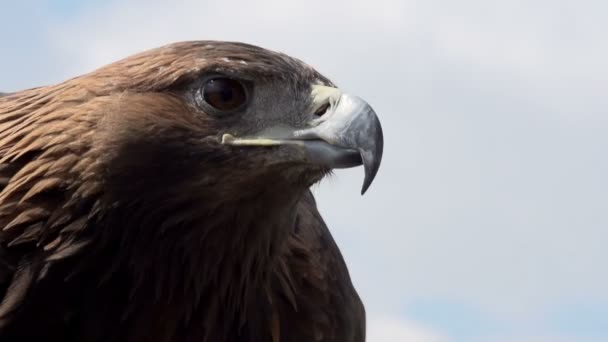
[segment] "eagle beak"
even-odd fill
[[[348,168],[363,165],[365,173],[361,194],[365,193],[374,179],[380,166],[383,152],[383,133],[378,117],[370,105],[358,97],[340,92],[337,88],[319,86],[313,86],[312,95],[312,108],[314,113],[327,107],[324,113],[310,122],[307,128],[296,130],[275,129],[266,134],[262,133],[252,138],[237,138],[229,134],[224,134],[222,138],[222,144],[245,146],[264,146],[293,145],[301,147],[305,150],[308,162],[333,168]]]

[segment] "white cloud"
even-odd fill
[[[485,336],[481,338],[472,340],[467,342],[603,342],[606,340],[602,338],[595,338],[576,336],[563,336],[547,334],[532,334],[524,335],[517,334],[510,336]]]
[[[414,321],[388,316],[379,316],[370,318],[367,327],[367,342],[445,342],[449,341],[447,337],[434,330]]]

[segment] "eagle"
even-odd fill
[[[308,64],[287,55],[244,43],[215,41],[180,42],[145,51],[58,84],[4,94],[0,99],[0,341],[170,342],[292,342],[315,341],[358,342],[365,341],[365,312],[340,252],[316,206],[310,187],[337,168],[364,167],[363,193],[369,188],[379,168],[384,148],[380,121],[371,106],[359,97],[342,91]]]

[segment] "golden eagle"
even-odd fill
[[[6,94],[0,98],[0,341],[227,342],[277,342],[324,341],[357,342],[365,340],[365,313],[341,255],[317,209],[309,188],[334,169],[364,165],[364,193],[379,168],[383,147],[382,130],[372,108],[360,98],[342,92],[325,77],[298,59],[251,45],[230,42],[198,41],[172,44],[138,54],[59,84]]]

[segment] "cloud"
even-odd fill
[[[564,336],[548,334],[537,334],[519,335],[515,334],[510,336],[484,336],[483,338],[470,340],[466,342],[602,342],[606,340],[603,338],[589,338],[577,336]]]
[[[387,316],[376,316],[368,322],[367,333],[367,342],[395,342],[399,341],[416,342],[448,342],[449,340],[438,332],[419,323],[395,317]]]

